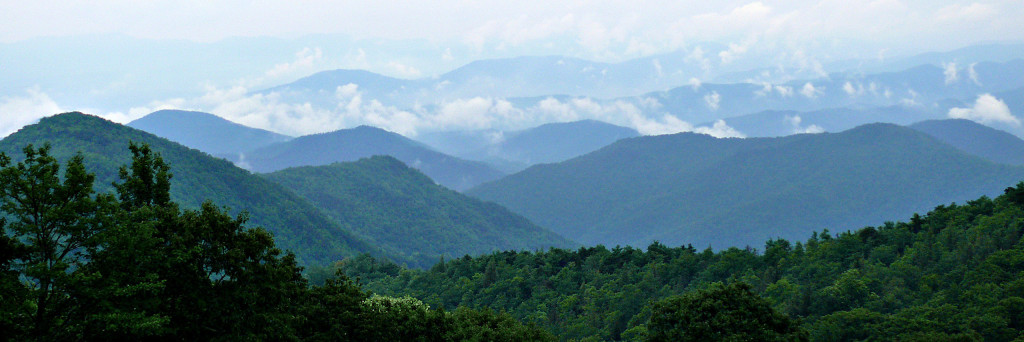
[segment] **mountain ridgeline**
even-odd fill
[[[506,250],[540,250],[552,247],[569,247],[575,244],[495,204],[478,200],[440,186],[420,172],[389,156],[377,156],[356,161],[319,166],[296,167],[266,174],[265,178],[292,190],[323,210],[325,214],[347,229],[367,238],[369,242],[412,266],[427,268],[437,262],[442,255],[450,259],[468,255],[477,255]]]
[[[494,130],[441,132],[423,134],[417,139],[445,153],[472,160],[484,161],[504,171],[517,172],[533,164],[561,162],[599,149],[621,139],[639,136],[637,130],[594,120],[582,120],[573,122],[551,123],[519,131],[498,131]]]
[[[240,164],[256,172],[271,172],[281,170],[289,167],[326,165],[337,162],[353,161],[375,155],[390,155],[412,167],[421,171],[436,182],[456,190],[464,190],[481,183],[499,178],[504,174],[482,163],[460,159],[434,151],[424,145],[394,133],[368,126],[361,126],[355,128],[304,136],[254,150]]]
[[[798,238],[818,229],[846,230],[895,219],[925,210],[936,203],[947,203],[998,193],[1004,186],[1024,179],[1024,168],[987,162],[912,129],[889,124],[870,124],[839,133],[804,134],[778,138],[721,139],[690,133],[625,139],[593,153],[558,164],[540,165],[470,190],[470,194],[503,205],[542,226],[586,244],[645,246],[655,240],[670,245],[689,244],[719,248],[759,244],[769,238]]]
[[[172,110],[160,110],[128,123],[127,126],[148,132],[178,143],[216,156],[237,158],[240,153],[271,144],[289,140],[291,137],[268,131],[249,127],[226,120],[212,114],[192,111]]]
[[[315,264],[330,262],[360,253],[380,254],[379,249],[366,243],[341,227],[304,199],[281,186],[245,171],[228,162],[139,130],[121,125],[93,116],[75,112],[56,115],[42,119],[39,123],[27,126],[0,141],[0,151],[12,157],[21,156],[21,149],[29,144],[40,146],[47,143],[52,146],[51,154],[59,160],[66,160],[77,153],[81,153],[90,172],[96,173],[97,191],[112,191],[112,183],[118,179],[118,169],[132,161],[128,143],[147,144],[171,166],[172,179],[171,198],[186,208],[198,209],[205,200],[230,208],[232,214],[248,211],[251,225],[263,227],[273,234],[279,247],[294,251],[302,263]]]
[[[1012,165],[1024,165],[1024,140],[1004,131],[996,129],[965,119],[949,119],[947,120],[930,120],[917,123],[907,126],[913,129],[920,131],[968,153],[973,154],[994,162]]]

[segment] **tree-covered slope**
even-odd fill
[[[292,140],[267,146],[253,151],[247,155],[246,163],[255,172],[271,172],[295,166],[312,166],[325,165],[337,162],[353,161],[375,155],[390,155],[419,170],[438,183],[460,191],[484,182],[497,179],[502,173],[482,163],[463,160],[434,151],[423,145],[400,135],[377,128],[367,126],[299,137]]]
[[[966,152],[979,156],[994,162],[1013,165],[1024,165],[1024,140],[1006,132],[964,119],[949,119],[945,120],[932,120],[920,122],[907,126],[914,129],[927,134]]]
[[[997,193],[1002,186],[1024,179],[1024,168],[992,163],[968,154],[911,129],[888,124],[873,124],[838,133],[796,135],[782,138],[722,139],[690,133],[627,139],[590,154],[558,164],[537,166],[471,190],[471,194],[503,205],[542,226],[586,244],[596,244],[644,246],[655,240],[671,244],[691,243],[698,246],[725,247],[755,245],[771,237],[797,238],[819,228],[850,229],[905,216],[924,210],[935,203],[947,203]]]
[[[282,187],[222,160],[145,132],[108,121],[97,117],[76,112],[61,114],[42,119],[39,123],[25,127],[0,141],[0,151],[12,156],[21,155],[21,149],[29,144],[41,145],[48,142],[52,147],[52,155],[63,161],[80,151],[84,155],[88,170],[96,174],[97,191],[112,191],[111,183],[118,179],[118,168],[130,162],[129,142],[148,144],[155,152],[160,153],[171,168],[172,178],[171,198],[186,208],[199,208],[204,201],[210,200],[218,205],[230,207],[232,213],[249,212],[251,225],[264,227],[273,234],[280,248],[294,251],[302,262],[308,264],[331,262],[359,252],[369,252],[377,254],[376,249],[342,228],[301,197]]]
[[[389,156],[377,156],[353,162],[337,163],[323,166],[291,168],[264,175],[266,179],[290,189],[324,210],[327,215],[347,229],[369,238],[370,242],[393,255],[402,257],[414,266],[427,267],[435,263],[443,256],[448,258],[482,254],[504,250],[532,250],[573,246],[572,242],[536,225],[498,205],[469,197],[436,184],[422,173]]]
[[[192,111],[172,110],[160,110],[128,123],[127,126],[142,130],[192,148],[217,156],[225,156],[236,158],[238,154],[260,147],[275,143],[289,140],[291,137],[264,130],[249,127],[229,121],[212,114]]]
[[[781,239],[766,240],[763,250],[731,248],[716,252],[687,245],[673,248],[655,242],[644,249],[596,246],[570,250],[555,249],[537,253],[501,252],[482,257],[453,260],[424,271],[400,269],[362,256],[336,265],[352,277],[360,277],[371,291],[386,294],[406,294],[443,307],[475,306],[506,310],[518,319],[538,324],[566,340],[644,340],[653,336],[654,314],[680,297],[722,288],[717,281],[734,285],[744,283],[769,302],[776,311],[797,319],[813,341],[981,341],[1007,341],[1024,338],[1024,182],[996,198],[981,197],[963,204],[940,205],[925,215],[908,216],[909,220],[834,234],[822,231],[794,242]],[[708,312],[724,304],[716,302],[693,314],[709,317],[705,324],[727,320],[725,311]]]

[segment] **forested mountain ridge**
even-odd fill
[[[977,155],[994,162],[1012,165],[1024,165],[1024,141],[1010,133],[993,128],[965,119],[948,119],[944,120],[930,120],[920,122],[907,126],[927,134],[971,154]]]
[[[473,198],[436,184],[422,173],[389,156],[376,156],[356,161],[319,166],[295,167],[262,175],[266,179],[290,189],[323,210],[325,214],[348,230],[369,238],[369,242],[414,267],[429,267],[444,257],[450,259],[470,255],[474,256],[502,250],[536,250],[551,247],[570,247],[576,244],[536,225],[498,205]]]
[[[61,114],[41,119],[39,123],[27,126],[0,141],[0,151],[10,156],[19,156],[22,148],[29,144],[40,146],[49,143],[52,147],[51,154],[59,160],[66,160],[79,152],[84,156],[86,165],[96,176],[97,191],[106,192],[113,190],[110,184],[118,178],[118,168],[132,160],[127,146],[130,142],[147,144],[172,166],[173,184],[170,192],[172,200],[181,204],[185,208],[199,208],[203,202],[210,200],[218,205],[230,208],[233,214],[248,211],[251,225],[264,227],[275,236],[279,247],[296,252],[301,262],[308,264],[330,262],[361,252],[369,252],[381,256],[377,248],[366,243],[329,219],[310,203],[281,186],[261,178],[222,160],[145,132],[108,121],[94,116],[75,112]]]
[[[670,244],[688,243],[719,248],[757,244],[772,237],[795,238],[819,228],[850,229],[919,212],[936,203],[945,203],[997,193],[1002,186],[1024,178],[1024,168],[995,164],[967,154],[912,129],[889,124],[871,124],[838,133],[806,134],[777,138],[719,139],[692,133],[624,139],[598,151],[562,163],[537,166],[468,191],[472,195],[499,203],[540,225],[585,244],[644,246],[655,240]]]
[[[482,257],[453,260],[433,266],[429,271],[400,269],[364,256],[334,265],[351,276],[361,278],[367,289],[384,294],[408,294],[435,305],[488,307],[503,310],[524,321],[535,323],[555,333],[562,340],[649,340],[653,309],[673,296],[716,287],[715,283],[748,284],[778,311],[799,320],[812,341],[859,340],[978,340],[1005,341],[1024,338],[1024,181],[996,198],[981,197],[963,204],[940,205],[925,215],[914,214],[908,220],[833,234],[825,230],[811,234],[809,239],[793,242],[782,239],[768,239],[763,250],[730,248],[715,252],[709,248],[701,251],[688,244],[673,248],[657,242],[646,247],[646,251],[630,247],[586,247],[575,250],[554,249],[542,252],[501,252]]]
[[[390,155],[413,167],[418,169],[438,183],[456,190],[464,190],[474,185],[499,178],[502,173],[482,163],[464,160],[434,151],[422,144],[395,133],[368,126],[359,127],[299,137],[289,141],[270,145],[253,151],[247,155],[245,162],[250,169],[256,172],[271,172],[290,167],[326,165],[337,162],[352,161],[375,155]]]
[[[580,120],[569,122],[550,123],[518,131],[499,131],[495,130],[475,131],[437,132],[420,135],[417,139],[443,152],[468,159],[487,162],[505,171],[516,172],[535,164],[561,162],[599,149],[621,139],[640,136],[636,130],[595,120]]]
[[[231,157],[237,159],[239,153],[243,153],[253,149],[274,143],[286,141],[292,138],[284,135],[260,129],[249,127],[229,121],[209,113],[178,110],[160,110],[128,123],[126,126],[142,130],[192,148],[220,157]]]

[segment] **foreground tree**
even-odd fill
[[[773,310],[769,303],[752,292],[750,285],[743,283],[734,283],[726,286],[721,283],[713,283],[710,288],[664,299],[654,304],[648,327],[648,341],[808,341],[808,335],[790,318]]]
[[[30,333],[39,336],[48,336],[67,331],[62,327],[68,323],[66,318],[76,307],[68,294],[72,288],[78,287],[86,279],[81,272],[75,272],[88,260],[87,252],[98,245],[98,234],[110,226],[115,207],[111,195],[95,196],[93,189],[94,175],[86,172],[81,154],[68,161],[63,171],[56,159],[49,154],[49,144],[39,148],[29,145],[23,149],[25,160],[13,164],[10,157],[0,153],[0,210],[11,219],[7,229],[13,236],[5,242],[18,254],[9,256],[8,267],[26,279],[30,321],[21,323],[31,326]]]

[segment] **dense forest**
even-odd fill
[[[586,247],[575,250],[553,249],[535,252],[502,252],[475,258],[466,257],[441,263],[426,271],[405,269],[365,256],[337,263],[334,267],[361,281],[368,290],[387,295],[410,295],[429,304],[450,308],[458,306],[485,307],[506,311],[519,319],[547,329],[563,340],[635,340],[652,338],[652,313],[675,297],[730,284],[745,284],[769,302],[774,310],[799,321],[811,340],[978,340],[1005,341],[1024,338],[1024,182],[995,198],[982,197],[964,204],[941,205],[923,216],[915,214],[906,222],[886,222],[880,226],[833,234],[824,229],[805,241],[769,240],[762,248],[697,249],[690,245],[672,248],[656,242],[644,250],[627,247]]]
[[[446,311],[432,308],[411,297],[386,297],[368,294],[344,276],[333,277],[316,286],[309,287],[293,254],[276,248],[271,234],[260,228],[247,228],[245,214],[234,217],[208,201],[199,210],[182,210],[170,197],[171,171],[160,155],[152,152],[147,145],[132,145],[132,163],[120,168],[114,194],[94,192],[95,175],[88,172],[82,154],[72,158],[63,166],[51,155],[49,146],[23,148],[24,160],[14,163],[8,155],[0,153],[0,278],[0,340],[102,340],[311,340],[320,341],[363,340],[496,341],[553,340],[553,335],[532,325],[524,325],[503,312],[462,308]]]
[[[364,254],[304,272],[293,254],[275,247],[273,236],[261,228],[247,227],[245,214],[234,216],[210,201],[196,209],[181,209],[169,194],[174,172],[149,146],[131,144],[131,163],[120,167],[112,193],[94,191],[96,176],[88,171],[82,154],[60,164],[47,146],[26,146],[17,160],[0,153],[0,232],[0,332],[8,340],[423,340],[427,341],[618,340],[1007,340],[1024,338],[1024,182],[1006,189],[1002,196],[940,206],[925,215],[833,235],[825,229],[804,241],[768,240],[763,248],[696,249],[691,245],[671,247],[655,242],[644,249],[604,246],[524,252],[509,251],[441,261],[428,270],[409,269]]]

